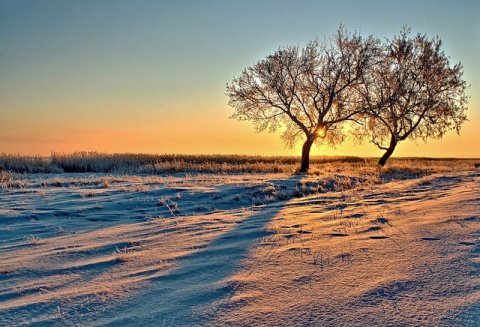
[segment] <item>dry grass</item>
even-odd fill
[[[27,238],[26,242],[29,244],[33,245],[37,245],[42,243],[42,239],[33,235],[31,235],[31,236]]]
[[[124,247],[123,249],[119,249],[117,246],[116,249],[113,254],[114,258],[115,258],[114,261],[121,262],[126,262],[132,260],[132,252],[130,248]]]
[[[94,153],[75,153],[71,155],[53,155],[49,164],[56,167],[46,170],[59,173],[37,181],[34,175],[27,177],[20,173],[45,172],[45,160],[31,160],[27,157],[4,155],[0,155],[0,191],[7,192],[16,189],[26,189],[40,183],[43,190],[49,187],[68,187],[87,186],[91,188],[79,193],[85,198],[97,195],[101,189],[117,188],[124,192],[149,192],[153,185],[162,185],[166,187],[187,187],[216,185],[224,182],[233,183],[237,182],[242,183],[244,174],[266,174],[277,173],[290,176],[298,173],[299,157],[219,156],[172,156],[120,154],[109,155]],[[343,157],[313,157],[308,175],[309,183],[301,183],[292,189],[284,190],[265,189],[263,193],[273,201],[333,190],[368,189],[374,185],[391,181],[417,178],[433,174],[477,169],[479,159],[392,158],[385,167],[378,166],[375,158]],[[74,168],[85,173],[72,175],[59,175],[65,171],[65,167]],[[178,207],[172,203],[162,204],[170,209],[173,215],[178,212]],[[19,171],[1,170],[5,167],[24,167]],[[258,195],[251,193],[252,201],[256,204]],[[84,172],[92,170],[98,172],[90,175]],[[41,162],[40,169],[35,168],[36,162]],[[59,162],[70,163],[65,166],[59,166]],[[110,175],[99,175],[98,173],[110,173]],[[112,166],[116,167],[114,171],[109,171]],[[9,161],[9,166],[4,163]]]
[[[54,151],[50,157],[12,155],[4,153],[0,154],[0,182],[10,178],[5,172],[26,173],[55,173],[70,172],[87,173],[148,174],[181,173],[289,173],[295,173],[299,169],[300,158],[295,156],[268,156],[224,155],[180,155],[134,154],[130,153],[110,154],[90,152],[58,153]],[[322,157],[311,157],[311,168],[309,174],[320,175],[333,172],[344,172],[353,168],[358,173],[389,173],[406,173],[421,174],[425,172],[442,172],[475,168],[479,163],[480,159],[445,159],[423,158],[391,158],[385,167],[381,169],[376,165],[377,158],[363,158],[351,156],[345,157]]]
[[[159,199],[157,205],[160,206],[164,206],[171,212],[172,216],[176,216],[174,215],[179,212],[178,203],[174,201],[169,197],[163,197]]]
[[[57,165],[52,165],[51,159],[39,156],[24,156],[17,154],[12,154],[0,153],[0,171],[4,171],[22,173],[58,173],[63,171]]]

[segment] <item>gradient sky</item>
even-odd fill
[[[480,157],[480,0],[411,0],[268,1],[188,0],[152,1],[0,0],[0,152],[39,155],[49,155],[51,151],[143,152],[148,153],[298,155],[302,146],[286,151],[278,135],[266,133],[255,134],[251,123],[228,119],[234,110],[228,106],[224,87],[246,67],[274,52],[279,46],[305,44],[312,39],[332,36],[342,22],[350,30],[390,39],[407,24],[415,33],[426,33],[429,37],[439,36],[452,63],[462,62],[470,96],[468,116],[470,121],[463,126],[460,137],[451,131],[440,141],[401,142],[393,156]],[[312,148],[312,155],[347,155],[378,156],[382,153],[371,144],[356,146],[346,143],[336,149]]]

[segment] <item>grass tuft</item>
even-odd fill
[[[125,262],[129,261],[133,258],[131,249],[124,247],[123,249],[119,249],[117,246],[116,249],[113,254],[115,258],[114,261],[119,262]]]

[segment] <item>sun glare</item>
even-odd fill
[[[322,128],[318,130],[317,130],[316,134],[317,132],[318,137],[323,138],[326,136],[325,130],[326,129]]]

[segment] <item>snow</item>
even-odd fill
[[[480,321],[480,179],[476,171],[459,171],[403,180],[390,180],[338,191],[328,186],[335,181],[317,181],[314,176],[291,176],[283,174],[128,176],[66,174],[56,175],[21,175],[16,187],[5,187],[0,197],[0,326],[384,326],[478,326]],[[324,191],[298,198],[309,189]]]

